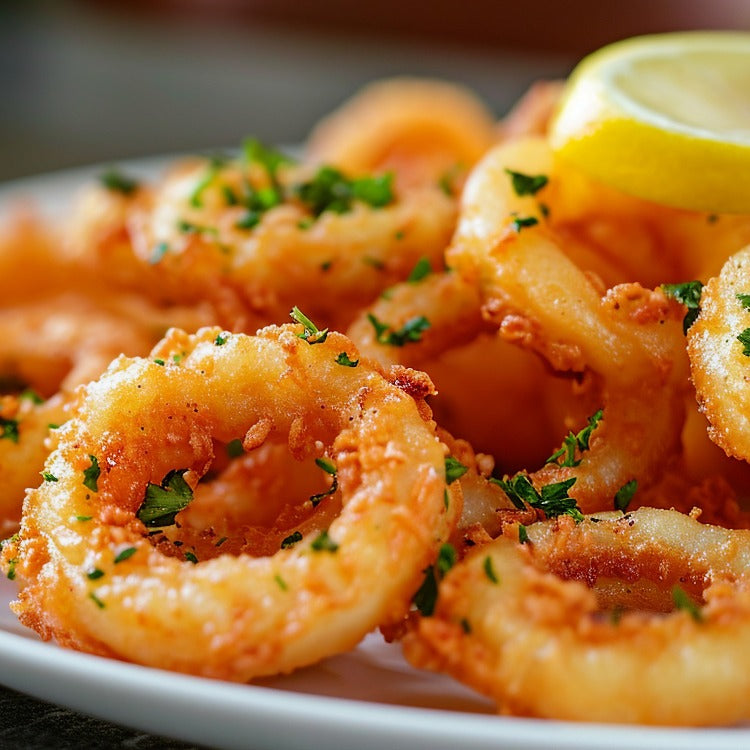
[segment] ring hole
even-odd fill
[[[151,535],[151,542],[167,555],[202,561],[224,554],[246,554],[257,557],[275,555],[286,539],[325,530],[341,510],[340,490],[329,493],[333,484],[333,477],[317,465],[312,457],[301,461],[293,458],[286,444],[271,439],[247,453],[242,450],[240,441],[216,443],[214,462],[195,488],[192,500],[186,509],[177,514],[174,524]]]

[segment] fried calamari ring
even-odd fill
[[[314,162],[334,164],[354,173],[385,172],[393,170],[400,187],[435,184],[442,178],[458,178],[455,169],[464,172],[473,165],[496,140],[494,117],[475,94],[460,86],[436,80],[412,78],[395,78],[372,83],[319,123],[310,136],[306,149],[308,159]]]
[[[151,189],[141,190],[125,212],[112,211],[114,225],[106,231],[96,224],[101,212],[91,209],[103,201],[122,201],[99,188],[97,201],[90,196],[82,204],[74,235],[85,253],[94,249],[104,272],[128,289],[146,290],[150,296],[166,303],[209,301],[220,314],[219,321],[229,329],[251,331],[262,325],[285,320],[289,309],[296,303],[323,326],[344,329],[361,306],[370,302],[387,286],[405,278],[422,256],[438,263],[454,229],[457,203],[436,184],[395,192],[384,177],[367,182],[373,193],[343,199],[341,191],[354,190],[350,178],[334,171],[318,172],[308,165],[279,164],[272,173],[259,163],[237,160],[220,163],[200,159],[177,167]],[[249,210],[247,203],[251,199],[266,203]]]
[[[313,337],[299,325],[266,328],[253,337],[206,328],[192,337],[174,329],[153,353],[154,359],[118,359],[100,379],[83,388],[73,416],[59,431],[58,445],[46,464],[49,479],[27,496],[21,531],[3,550],[4,565],[22,584],[14,608],[23,623],[67,646],[169,669],[234,680],[288,671],[353,646],[377,624],[400,619],[460,509],[460,494],[446,487],[445,454],[426,409],[370,365],[343,366],[336,361],[342,351],[357,359],[355,347],[339,333]],[[298,459],[325,458],[334,463],[344,509],[324,533],[305,537],[267,557],[221,555],[200,562],[164,555],[150,543],[143,513],[157,499],[185,497],[212,462],[214,439],[226,443],[240,436],[247,448],[287,434],[290,452]],[[403,388],[422,396],[433,388],[426,378],[402,370]],[[169,518],[151,524],[171,525]]]
[[[585,513],[610,508],[616,492],[632,479],[644,486],[656,480],[666,459],[679,453],[688,384],[680,306],[667,299],[661,290],[650,291],[637,284],[621,284],[603,293],[600,283],[567,256],[557,236],[546,226],[535,196],[519,195],[510,171],[522,171],[529,175],[551,175],[551,159],[548,145],[539,139],[522,139],[494,148],[473,171],[464,191],[458,229],[447,255],[449,265],[480,286],[486,316],[497,323],[501,336],[539,353],[557,373],[588,374],[591,386],[599,389],[603,418],[594,433],[584,459],[577,466],[549,464],[531,475],[534,483],[542,486],[576,477],[571,493]]]
[[[22,211],[13,215],[0,231],[0,369],[0,385],[2,428],[0,435],[0,529],[6,532],[17,528],[25,489],[39,484],[39,473],[49,452],[45,445],[50,425],[65,421],[65,406],[75,387],[99,376],[116,356],[123,353],[132,356],[146,354],[172,324],[193,328],[212,321],[202,307],[161,309],[135,294],[117,294],[88,266],[62,251],[62,240],[34,214]]]
[[[607,513],[576,524],[567,517],[528,526],[528,544],[518,543],[518,527],[506,527],[504,536],[472,553],[441,581],[434,617],[421,619],[418,635],[407,635],[406,656],[418,666],[446,672],[496,700],[500,712],[578,721],[702,726],[731,723],[750,718],[750,706],[741,698],[750,692],[750,673],[740,657],[750,646],[750,532],[707,526],[677,512],[644,508],[627,514]]]
[[[692,376],[701,410],[709,421],[709,437],[729,455],[750,462],[750,390],[747,381],[750,364],[750,296],[750,246],[730,257],[717,277],[711,278],[702,290],[698,317],[687,332],[688,347]]]

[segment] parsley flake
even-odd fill
[[[19,420],[0,417],[0,439],[7,439],[14,443],[19,443]]]
[[[55,482],[59,481],[57,477],[53,474],[49,472],[45,471],[41,472],[41,474],[42,478],[43,476],[44,481],[51,482]]]
[[[532,216],[522,217],[514,215],[511,225],[518,234],[524,228],[531,227],[537,225],[539,222],[537,218]]]
[[[274,579],[277,584],[282,591],[286,591],[288,590],[288,586],[282,577],[278,574],[274,575]]]
[[[432,273],[432,268],[428,258],[422,257],[417,262],[407,278],[407,283],[415,284],[421,281]]]
[[[237,438],[232,440],[226,444],[226,452],[229,458],[236,458],[244,454],[244,448],[241,439]]]
[[[100,609],[104,609],[106,605],[94,592],[90,592],[89,597],[96,605]]]
[[[700,608],[684,590],[678,584],[672,587],[672,599],[676,610],[685,610],[696,622],[700,622],[704,619]]]
[[[674,299],[684,305],[688,309],[683,320],[683,332],[686,333],[695,321],[699,314],[700,310],[700,303],[703,286],[702,282],[697,280],[687,282],[672,284],[661,284],[661,288],[665,295]]]
[[[94,492],[98,492],[98,481],[101,472],[97,458],[92,455],[88,455],[91,462],[90,466],[83,470],[84,479],[83,482],[84,486]]]
[[[16,576],[16,567],[18,563],[18,558],[13,558],[9,560],[8,559],[7,578],[10,580],[15,580]]]
[[[412,602],[420,613],[424,616],[433,616],[438,594],[438,583],[455,564],[456,560],[456,552],[452,545],[445,543],[440,547],[435,565],[430,566],[425,569],[423,582],[412,598]]]
[[[337,364],[348,367],[356,367],[359,363],[359,359],[355,360],[350,359],[346,352],[342,352],[337,355],[335,360]]]
[[[148,527],[160,527],[173,525],[177,514],[189,505],[193,498],[193,491],[184,479],[184,475],[187,469],[169,471],[162,481],[160,485],[149,483],[146,488],[145,497],[136,515]]]
[[[525,511],[527,503],[530,507],[542,510],[549,518],[561,515],[569,515],[579,522],[584,518],[574,498],[569,497],[568,491],[576,481],[575,477],[545,486],[539,491],[534,487],[527,475],[523,474],[518,474],[512,477],[501,480],[490,477],[489,481],[501,487],[516,508]]]
[[[326,340],[328,333],[328,329],[319,330],[315,324],[306,316],[301,312],[297,306],[294,306],[290,312],[290,317],[296,322],[302,325],[304,329],[302,333],[297,336],[303,339],[310,345],[322,343]]]
[[[115,564],[118,564],[130,558],[136,553],[137,549],[136,547],[129,547],[122,550],[115,556],[114,561]]]
[[[506,168],[504,171],[510,176],[514,192],[519,196],[534,195],[547,185],[548,181],[548,177],[542,174],[538,175],[529,175]]]
[[[197,557],[194,553],[190,551],[185,551],[184,556],[185,560],[193,564],[197,564],[199,562]]]
[[[328,490],[321,493],[310,496],[310,500],[314,508],[326,497],[334,494],[338,488],[337,469],[334,463],[325,457],[321,457],[314,459],[317,466],[334,478]]]
[[[327,530],[323,530],[311,543],[311,549],[316,552],[323,551],[334,553],[339,549],[339,544],[332,540]]]
[[[105,575],[104,571],[100,569],[95,567],[86,573],[87,578],[90,580],[97,580]]]
[[[575,458],[577,450],[580,454],[589,449],[590,438],[593,431],[597,427],[603,416],[603,410],[600,409],[594,414],[588,418],[588,424],[576,434],[570,432],[563,440],[563,446],[552,454],[545,463],[553,463],[563,467],[577,467],[582,461]]]
[[[283,539],[280,546],[282,550],[293,546],[303,539],[303,534],[299,531],[295,531],[290,535]]]
[[[124,174],[114,167],[112,167],[99,176],[100,183],[107,189],[113,192],[118,192],[127,196],[138,190],[139,184],[137,180]]]
[[[742,355],[750,357],[750,328],[747,328],[735,338],[743,344],[743,348]]]
[[[492,558],[489,555],[485,557],[483,564],[483,569],[486,576],[493,584],[499,584],[499,579],[494,569]]]
[[[735,296],[741,304],[745,310],[750,310],[750,294],[745,294],[739,293]]]
[[[616,493],[614,499],[614,506],[615,510],[619,510],[624,513],[625,513],[637,489],[637,479],[632,479],[624,484]]]
[[[25,388],[19,395],[19,399],[24,399],[29,400],[33,403],[38,405],[44,403],[44,398],[34,390],[30,388]]]
[[[418,342],[422,340],[422,333],[431,327],[430,322],[423,316],[418,316],[408,320],[400,329],[395,330],[389,325],[377,319],[372,313],[368,313],[367,318],[375,330],[376,338],[379,344],[402,347],[408,343]]]
[[[468,467],[462,464],[462,463],[452,456],[447,456],[445,459],[445,475],[446,483],[450,484],[457,480],[468,471]]]
[[[329,166],[322,166],[312,179],[296,186],[296,194],[300,201],[307,206],[316,218],[326,211],[345,213],[351,210],[354,201],[360,201],[374,208],[381,208],[393,202],[394,196],[392,187],[393,175],[390,173],[380,176],[365,177],[350,179],[337,169]]]
[[[220,333],[215,337],[214,344],[217,346],[221,346],[225,344],[229,338],[229,334],[224,333]]]
[[[524,544],[529,543],[529,538],[527,529],[525,525],[519,523],[518,529],[518,533],[519,543]]]

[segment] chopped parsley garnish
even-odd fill
[[[355,360],[350,359],[346,352],[342,352],[337,355],[336,360],[335,360],[337,364],[348,367],[356,367],[359,363],[359,359]]]
[[[0,439],[7,439],[15,443],[19,443],[19,420],[0,417]]]
[[[86,573],[87,578],[90,580],[97,580],[105,575],[104,571],[100,569],[95,567]]]
[[[76,520],[80,522],[86,522],[92,520],[93,516],[87,515],[76,515]]]
[[[41,474],[42,478],[43,476],[44,481],[51,482],[55,482],[59,481],[57,477],[53,474],[51,472],[43,471]]]
[[[315,458],[316,465],[333,478],[329,489],[321,493],[310,496],[310,500],[313,507],[316,507],[324,498],[334,494],[338,490],[337,468],[333,462],[323,457]]]
[[[25,388],[19,395],[19,399],[24,399],[29,400],[33,403],[38,405],[44,403],[44,398],[31,388]]]
[[[190,551],[185,551],[184,556],[185,560],[193,564],[197,564],[199,562],[197,557],[194,553]]]
[[[408,320],[400,329],[395,330],[389,325],[377,319],[372,313],[368,313],[367,318],[375,330],[376,340],[381,344],[402,347],[408,343],[421,341],[423,332],[430,328],[430,322],[423,316],[418,316]]]
[[[304,339],[309,345],[322,343],[327,339],[328,329],[319,330],[316,325],[294,305],[290,313],[290,317],[296,322],[302,325],[304,329],[302,334],[298,334],[298,337]]]
[[[160,358],[157,358],[153,360],[155,364],[159,365],[160,366],[165,366],[165,360]]]
[[[431,274],[432,268],[429,261],[426,257],[422,257],[417,262],[407,278],[407,282],[414,284],[419,282]]]
[[[529,542],[528,532],[526,526],[520,523],[518,527],[518,533],[519,541],[522,545]]]
[[[136,553],[137,549],[136,547],[129,547],[124,549],[117,554],[114,559],[114,563],[117,564],[122,562],[130,558]]]
[[[456,551],[450,543],[444,543],[440,548],[435,565],[429,566],[423,571],[425,576],[421,585],[412,598],[412,602],[420,613],[424,616],[431,616],[434,612],[438,591],[438,583],[456,563]]]
[[[91,462],[90,466],[83,470],[84,479],[83,482],[84,486],[94,492],[98,492],[98,481],[101,472],[97,458],[92,455],[88,455]]]
[[[187,469],[169,471],[162,481],[161,485],[150,483],[147,486],[144,500],[136,514],[139,519],[148,527],[160,527],[173,525],[177,514],[189,505],[193,498],[193,491],[184,479]]]
[[[590,438],[592,433],[602,419],[603,412],[601,409],[588,418],[588,424],[576,434],[571,432],[564,438],[562,447],[556,451],[547,459],[545,463],[553,463],[563,467],[574,467],[579,465],[581,460],[575,458],[577,450],[580,454],[589,449]]]
[[[137,180],[124,174],[117,169],[112,167],[99,176],[99,180],[102,185],[109,190],[114,192],[118,192],[124,195],[130,195],[138,189],[139,185]]]
[[[155,246],[153,250],[149,259],[149,263],[153,265],[159,263],[163,258],[169,250],[169,245],[165,242],[161,242]]]
[[[293,163],[293,159],[282,152],[272,147],[267,146],[257,139],[252,137],[244,140],[243,145],[243,158],[248,163],[255,163],[261,165],[266,171],[273,182],[276,182],[279,167],[285,164]]]
[[[215,547],[219,547],[225,543],[228,539],[228,537],[224,536],[223,536],[215,543]]]
[[[288,586],[282,577],[278,574],[274,575],[274,579],[277,584],[281,590],[286,591],[288,590]]]
[[[462,464],[462,463],[452,456],[445,457],[445,473],[446,483],[450,484],[457,480],[468,471],[468,467]]]
[[[295,187],[297,196],[302,203],[306,205],[314,216],[318,217],[325,211],[344,213],[350,211],[354,201],[359,201],[367,204],[374,208],[384,207],[394,200],[392,185],[393,175],[389,173],[381,176],[364,177],[352,179],[348,178],[340,171],[330,166],[322,166],[312,179]]]
[[[203,203],[203,194],[205,191],[215,179],[221,169],[228,161],[227,157],[221,155],[217,155],[210,158],[208,166],[204,175],[198,183],[190,196],[189,201],[192,206],[197,207],[202,207]]]
[[[674,585],[672,589],[672,598],[674,605],[677,610],[684,610],[689,613],[696,622],[700,622],[704,619],[700,608],[684,590],[678,585]]]
[[[672,284],[662,284],[661,289],[668,296],[673,298],[682,304],[687,308],[687,312],[683,320],[683,330],[685,334],[695,321],[700,311],[700,303],[703,286],[702,282],[698,280],[688,282]]]
[[[248,209],[235,223],[235,227],[239,229],[252,229],[260,223],[261,215],[261,211]]]
[[[544,486],[538,491],[525,474],[518,474],[512,477],[501,480],[490,477],[489,481],[501,487],[516,508],[525,511],[527,503],[532,508],[542,510],[549,518],[565,514],[569,515],[579,522],[584,518],[575,500],[568,495],[568,491],[576,481],[575,476],[559,482]]]
[[[539,222],[537,218],[532,216],[522,217],[515,215],[511,223],[511,225],[516,232],[520,232],[524,228],[531,227],[537,225]]]
[[[293,546],[303,539],[303,534],[299,531],[295,531],[290,535],[283,539],[280,546],[282,550]]]
[[[16,576],[16,567],[18,563],[17,558],[13,558],[9,560],[8,559],[7,578],[10,580],[15,580]]]
[[[323,530],[311,543],[311,549],[314,551],[325,551],[333,553],[339,549],[339,544],[332,540],[327,530]]]
[[[215,337],[214,343],[216,346],[220,346],[224,345],[228,341],[229,335],[225,333],[220,333]]]
[[[743,331],[737,336],[737,340],[743,344],[743,355],[750,357],[750,328],[747,328]]]
[[[493,583],[495,584],[499,583],[499,579],[494,569],[492,559],[489,555],[485,557],[483,564],[483,569],[487,578]]]
[[[632,479],[624,484],[616,493],[614,499],[614,506],[615,510],[619,510],[625,513],[637,489],[637,479]]]
[[[506,168],[505,172],[510,176],[514,192],[519,196],[534,195],[547,185],[549,178],[545,175],[530,175],[515,171]]]
[[[745,310],[750,310],[750,294],[743,294],[739,293],[735,296],[741,304]]]
[[[244,454],[244,448],[241,439],[234,439],[226,444],[226,449],[227,455],[231,458],[236,458]]]
[[[90,592],[89,597],[96,605],[100,609],[104,609],[106,605],[94,592]]]

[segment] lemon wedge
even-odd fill
[[[551,145],[559,157],[590,176],[630,194],[667,205],[711,212],[750,213],[750,32],[687,32],[638,37],[609,45],[585,58],[572,72],[550,131]]]

